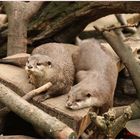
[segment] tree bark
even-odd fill
[[[28,44],[28,52],[31,52],[33,48],[42,44],[49,42],[59,42],[74,43],[75,41],[75,37],[85,28],[88,23],[106,15],[114,13],[130,13],[139,12],[139,2],[111,2],[107,1],[105,2],[44,2],[44,3],[38,12],[30,21],[28,25],[28,40],[25,39],[23,42]],[[7,37],[7,29],[3,30],[5,31],[0,32],[0,42],[3,50],[6,50],[4,45],[6,41]],[[6,56],[5,51],[1,54],[1,57]]]
[[[34,44],[37,41],[43,41],[44,43],[44,39],[49,41],[49,39],[58,42],[65,42],[70,43],[74,42],[76,36],[85,28],[87,24],[100,18],[107,15],[117,13],[129,13],[140,12],[138,5],[140,5],[140,3],[136,2],[111,2],[107,1],[105,2],[58,2],[51,2],[47,5],[49,6],[44,6],[44,11],[42,8],[42,17],[39,16],[39,12],[38,15],[36,15],[40,17],[33,19],[32,26],[30,26],[29,30],[32,30],[33,25],[34,25],[38,28],[39,25],[40,29],[41,33],[37,34],[34,38],[31,38],[31,40]],[[38,18],[43,21],[44,22],[38,21],[38,20]],[[48,15],[46,16],[45,12],[46,13],[47,11]],[[52,13],[51,9],[53,9]]]
[[[93,2],[95,1],[89,2],[79,2],[73,1],[75,2],[45,2],[37,13],[30,21],[28,25],[28,40],[29,46],[37,46],[44,43],[51,42],[62,42],[71,43],[75,42],[75,37],[85,28],[87,24],[109,14],[126,13],[133,13],[140,12],[139,5],[140,7],[140,2],[127,2],[129,1],[117,2],[106,1],[104,2]],[[4,40],[6,37],[6,35],[3,31],[1,34],[1,40]]]
[[[25,53],[27,49],[27,26],[28,22],[31,17],[40,7],[42,3],[43,2],[31,2],[27,3],[23,2],[10,2],[6,1],[8,2],[3,2],[8,18],[8,36],[7,51],[7,55],[12,55],[18,53]]]
[[[2,84],[0,84],[0,101],[3,103],[14,112],[22,118],[26,120],[35,126],[39,129],[41,129],[44,133],[49,135],[55,138],[61,138],[65,139],[72,138],[76,138],[76,135],[74,131],[66,125],[58,120],[56,118],[52,117],[46,113],[39,109],[35,106],[30,104],[19,96],[14,92]]]

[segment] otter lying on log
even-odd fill
[[[85,40],[84,40],[79,43],[80,49],[73,55],[75,68],[76,68],[76,78],[77,84],[72,87],[68,94],[68,98],[66,103],[66,107],[74,110],[92,106],[101,108],[101,112],[105,112],[106,111],[111,107],[112,107],[113,103],[114,92],[116,85],[118,73],[118,69],[114,59],[107,53],[105,49],[102,49],[102,46],[94,39],[87,39]]]
[[[42,45],[34,49],[26,64],[26,69],[28,76],[29,74],[30,81],[36,88],[41,86],[48,82],[50,82],[53,84],[49,89],[46,94],[42,95],[42,97],[40,97],[39,101],[43,101],[51,96],[57,96],[63,94],[68,93],[70,89],[73,84],[74,79],[74,75],[75,71],[73,62],[72,61],[72,48],[69,53],[69,47],[73,47],[73,49],[78,46],[68,44],[58,43],[48,43],[43,45]]]

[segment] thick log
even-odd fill
[[[27,61],[29,56],[30,56],[30,54],[24,53],[17,53],[17,54],[6,57],[2,59],[0,59],[0,63],[7,64],[11,64],[16,66],[25,67]]]
[[[30,19],[33,14],[38,11],[43,2],[31,2],[27,3],[23,2],[12,2],[4,1],[3,4],[5,8],[6,14],[7,12],[8,22],[8,34],[7,51],[7,55],[10,55],[18,53],[26,53],[27,49],[27,25]]]
[[[34,89],[34,86],[33,88],[32,84],[29,83],[27,74],[26,74],[25,70],[19,67],[18,67],[11,65],[4,64],[0,64],[0,82],[2,83],[13,90],[15,92],[21,96],[25,95],[25,94]]]
[[[4,135],[0,136],[0,139],[36,139],[34,138],[29,136],[19,135],[10,135],[6,136],[6,135],[3,136]]]
[[[38,21],[37,17],[36,20],[32,22],[32,25],[37,25],[34,27],[40,27],[40,31],[43,31],[34,38],[30,40],[34,41],[33,42],[38,40],[50,38],[54,41],[59,42],[59,41],[68,42],[66,41],[72,42],[79,33],[84,29],[87,24],[100,18],[107,15],[117,13],[130,13],[137,12],[139,11],[137,7],[138,7],[139,3],[123,2],[66,2],[58,2],[50,2],[47,7],[43,6],[42,11],[43,11],[42,16],[36,15],[40,17],[39,19],[42,20],[46,21],[46,24],[42,24],[45,22]],[[50,13],[46,16],[45,12]],[[49,11],[54,8],[53,12]],[[32,27],[30,25],[30,28],[32,31]],[[130,7],[133,5],[135,7]],[[47,25],[47,26],[44,25],[48,24]],[[96,13],[101,13],[99,14]],[[40,24],[37,23],[39,22]],[[42,25],[41,27],[39,26]],[[58,38],[55,37],[57,36]]]
[[[66,109],[65,105],[66,101],[67,95],[66,95],[58,97],[49,99],[46,101],[42,103],[38,103],[35,98],[34,100],[33,98],[33,103],[37,106],[42,109],[47,113],[55,117],[65,123],[70,127],[77,132],[78,136],[80,136],[89,124],[90,122],[88,115],[89,108],[83,110],[75,111],[70,110]],[[0,66],[0,78],[1,76],[0,82],[4,84],[15,92],[21,96],[23,96],[27,93],[33,90],[34,88],[29,82],[27,76],[27,75],[24,70],[19,67],[14,66],[5,64],[6,65],[2,64]],[[0,112],[1,117],[3,117],[7,112],[4,108]]]
[[[63,123],[58,120],[54,117],[52,117],[36,107],[30,104],[19,96],[14,92],[2,84],[0,84],[0,101],[3,103],[14,112],[20,116],[22,118],[26,120],[35,126],[40,129],[42,129],[43,132],[50,135],[51,136],[55,138],[76,138],[76,135],[74,131]]]
[[[74,1],[76,2],[45,2],[38,13],[34,16],[28,25],[28,32],[29,42],[36,46],[40,45],[40,44],[52,41],[57,42],[65,42],[69,43],[74,42],[76,36],[85,28],[87,24],[100,18],[107,15],[116,13],[135,13],[140,12],[139,7],[140,3],[138,2],[124,2],[126,1],[120,2],[113,2],[109,1],[101,2],[78,2]]]

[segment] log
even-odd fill
[[[53,83],[49,82],[44,85],[40,87],[29,92],[22,97],[24,99],[27,101],[31,100],[32,98],[42,93],[43,92],[47,91],[52,85],[52,84]],[[8,115],[6,114],[10,112],[10,109],[7,107],[5,107],[1,109],[0,112],[0,116],[1,118],[5,116],[6,115]]]
[[[3,3],[5,10],[6,13],[8,18],[8,33],[7,50],[7,55],[10,55],[18,53],[26,53],[27,51],[27,25],[30,19],[39,9],[43,2],[39,1],[40,2],[34,2],[32,1],[27,3],[25,2],[19,2],[17,1],[9,2],[4,1]]]
[[[76,2],[45,2],[38,13],[34,16],[33,17],[28,25],[28,42],[30,42],[33,46],[37,46],[44,43],[49,42],[62,42],[73,43],[75,39],[75,38],[89,23],[107,15],[111,14],[124,13],[138,13],[139,11],[139,3],[137,2],[113,2],[109,1],[101,2],[78,2],[74,1]],[[4,40],[7,36],[7,34],[3,35],[5,36],[1,36],[1,40]],[[99,13],[101,14],[96,14]],[[1,35],[3,34],[2,32]]]
[[[32,102],[37,106],[42,109],[47,113],[55,117],[61,121],[65,123],[70,127],[80,136],[90,123],[90,120],[88,114],[89,108],[83,110],[75,111],[70,110],[65,107],[65,103],[66,101],[67,95],[63,95],[63,96],[52,98],[42,103],[38,103],[38,102],[34,97],[33,100],[30,102]],[[26,72],[22,68],[10,65],[5,64],[0,64],[0,78],[1,76],[0,82],[4,84],[15,92],[21,96],[23,96],[34,89],[34,87],[30,84],[29,83]],[[2,109],[0,112],[5,112],[1,114],[3,115],[4,114],[8,112],[4,110],[6,109]],[[12,72],[12,76],[11,74]]]
[[[18,67],[11,65],[4,64],[0,64],[0,82],[6,85],[6,86],[10,88],[14,91],[21,96],[25,95],[27,93],[35,88],[34,86],[33,88],[33,85],[29,83],[27,74],[26,74],[25,70],[19,67]]]
[[[44,111],[52,116],[56,117],[61,121],[62,121],[70,127],[77,133],[78,137],[83,133],[86,128],[87,128],[91,121],[90,120],[88,113],[90,109],[91,108],[87,108],[75,111],[73,110],[67,109],[65,106],[67,98],[67,94],[65,95],[64,95],[48,99],[43,102],[39,103],[38,102],[38,97],[34,97],[33,100],[33,104],[40,108]]]
[[[36,139],[34,138],[29,136],[19,135],[9,135],[5,136],[7,135],[2,136],[4,135],[0,136],[0,139]]]
[[[25,67],[27,61],[29,56],[30,56],[30,54],[24,53],[17,53],[17,54],[6,57],[2,59],[0,59],[0,63],[7,64],[12,64],[16,66]]]
[[[19,96],[14,92],[13,91],[2,84],[0,84],[0,101],[3,103],[14,112],[22,118],[29,122],[33,125],[40,129],[42,129],[43,132],[55,138],[76,138],[76,134],[73,130],[63,123],[58,120],[54,117],[52,117],[44,112],[33,105],[30,104]]]
[[[53,83],[49,82],[44,85],[40,87],[29,92],[23,96],[23,100],[24,99],[28,101],[34,97],[38,95],[43,92],[47,91],[52,85],[52,84]]]

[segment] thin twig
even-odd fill
[[[138,27],[138,24],[126,24],[128,25],[115,26],[106,28],[102,28],[102,32],[106,31],[110,31],[109,32],[113,30],[124,28],[129,27]],[[95,25],[94,28],[96,29]]]
[[[32,98],[43,92],[48,90],[52,85],[52,84],[53,83],[49,82],[44,85],[40,87],[29,92],[25,95],[24,94],[23,98],[28,101]]]

